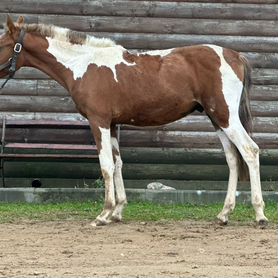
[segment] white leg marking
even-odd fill
[[[221,62],[220,70],[222,81],[222,86],[223,94],[229,110],[229,126],[226,128],[222,128],[228,137],[236,146],[249,168],[251,187],[252,203],[256,213],[256,221],[267,221],[267,219],[264,215],[264,204],[262,196],[259,167],[259,148],[246,132],[240,121],[238,112],[243,86],[242,82],[238,78],[231,67],[226,61],[223,55],[223,48],[215,45],[206,45],[215,51],[219,57]]]
[[[127,202],[127,200],[123,181],[122,174],[122,166],[123,164],[120,155],[119,149],[119,145],[117,139],[118,138],[111,137],[111,142],[112,148],[113,148],[117,151],[118,155],[115,155],[115,163],[114,180],[116,192],[116,199],[117,203],[112,215],[112,219],[116,221],[121,221],[122,217],[122,213],[124,206]]]
[[[232,142],[236,145],[243,158],[247,164],[249,169],[250,176],[251,190],[251,195],[252,203],[256,213],[256,218],[257,222],[262,221],[268,221],[264,214],[264,204],[262,196],[261,184],[260,177],[259,152],[259,148],[256,143],[252,140],[243,127],[240,123],[238,118],[238,124],[232,125],[227,128],[223,129]]]
[[[238,173],[237,156],[235,147],[228,138],[223,131],[219,130],[217,132],[223,147],[229,169],[229,178],[227,194],[225,199],[224,206],[221,212],[217,217],[221,220],[222,223],[227,223],[228,221],[228,216],[230,212],[234,209],[236,201],[236,191],[238,180]]]
[[[104,209],[100,215],[96,219],[92,224],[94,226],[100,225],[104,225],[110,222],[110,218],[112,213],[115,206],[115,197],[113,177],[115,167],[114,165],[110,137],[111,139],[110,129],[100,128],[101,136],[101,150],[99,154],[99,159],[102,172],[105,182],[105,200]]]

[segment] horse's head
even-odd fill
[[[16,70],[20,68],[23,64],[23,58],[21,54],[22,48],[23,43],[24,31],[21,31],[21,27],[24,23],[24,17],[20,16],[15,24],[9,15],[7,19],[5,31],[0,37],[0,78],[7,76],[12,77]]]

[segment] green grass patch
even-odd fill
[[[83,220],[93,220],[102,210],[103,203],[97,202],[66,202],[68,203],[48,204],[37,204],[15,203],[0,203],[0,223],[16,222],[29,220],[34,221],[47,221],[70,220],[76,221]],[[126,208],[124,214],[125,221],[135,221],[190,220],[213,221],[222,208],[222,204],[204,205],[191,205],[187,204],[181,205],[166,205],[141,202],[130,202]],[[251,205],[238,204],[230,217],[230,220],[244,223],[253,222],[255,218],[255,214]],[[266,206],[265,212],[270,222],[274,224],[278,223],[277,203],[267,203]]]

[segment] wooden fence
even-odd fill
[[[46,0],[40,1],[28,0],[14,1],[0,0],[0,22],[5,22],[8,13],[15,19],[20,15],[24,15],[27,22],[53,24],[89,33],[99,37],[109,37],[129,49],[162,49],[186,45],[212,43],[227,47],[244,53],[253,66],[253,91],[251,97],[251,107],[254,118],[254,139],[264,151],[262,174],[264,181],[278,180],[275,174],[275,164],[277,164],[278,128],[278,0],[235,0],[215,1],[211,0],[187,1],[87,1]],[[210,122],[204,114],[196,113],[169,125],[153,128],[138,128],[122,125],[120,139],[125,152],[124,159],[129,162],[124,173],[126,179],[149,179],[195,180],[202,179],[221,181],[227,179],[227,168],[224,164],[224,157],[221,153],[221,163],[217,159],[207,163],[212,148],[216,154],[221,147],[218,139]],[[0,96],[0,114],[12,119],[83,120],[76,111],[72,100],[61,86],[39,71],[24,67],[16,74],[16,78],[8,83]],[[205,159],[193,162],[186,158],[178,163],[173,160],[168,161],[169,155],[157,157],[157,161],[149,161],[146,157],[139,163],[131,160],[133,147],[137,148],[139,158],[141,149],[142,156],[158,151],[171,153],[170,158],[176,153],[177,148],[194,148],[196,153],[206,151]],[[50,130],[48,134],[36,132],[27,140],[51,140],[58,136],[59,130]],[[83,130],[78,133],[60,135],[77,141],[84,136],[89,137],[89,130]],[[12,163],[10,167],[10,177],[26,175],[20,171],[21,164]],[[95,174],[80,171],[75,178],[89,177],[94,179],[99,173],[98,167]],[[67,173],[72,173],[72,168],[68,163],[68,170],[61,178],[68,178]],[[201,176],[201,170],[207,170],[210,174]],[[55,178],[45,175],[42,171],[36,174],[48,178]],[[17,130],[12,136],[17,137],[23,131]],[[46,164],[47,170],[52,165]],[[61,169],[56,173],[63,173]]]

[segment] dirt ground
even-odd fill
[[[222,227],[215,223],[197,222],[124,223],[94,228],[90,226],[88,222],[64,222],[32,222],[13,224],[0,224],[0,277],[19,276],[66,277],[70,276],[79,277],[89,276],[108,277],[114,276],[129,277],[201,277],[277,277],[277,234],[274,226],[262,230],[252,225],[248,226],[233,225]]]

